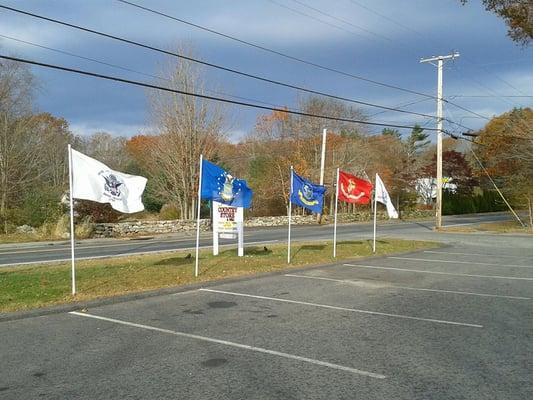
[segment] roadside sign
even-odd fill
[[[244,213],[242,207],[234,207],[214,201],[213,202],[213,255],[219,255],[219,238],[226,239],[238,239],[238,255],[243,257],[243,225]]]

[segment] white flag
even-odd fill
[[[143,177],[139,176],[130,175],[112,170],[102,163],[75,150],[71,150],[72,164],[72,198],[89,200],[101,203],[109,203],[113,209],[125,213],[133,213],[142,211],[144,208],[141,197],[146,185],[147,179]]]
[[[389,218],[398,218],[398,214],[382,181],[378,174],[376,174],[375,191],[376,201],[380,202],[386,206]]]

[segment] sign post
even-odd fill
[[[243,207],[235,207],[226,205],[213,200],[213,255],[219,255],[219,238],[226,239],[238,239],[238,256],[244,256],[243,234],[244,216]]]

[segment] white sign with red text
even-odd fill
[[[219,238],[224,239],[234,239],[238,238],[238,256],[243,256],[243,229],[244,213],[242,207],[233,207],[214,201],[212,202],[213,212],[213,255],[219,255]]]

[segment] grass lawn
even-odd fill
[[[513,220],[513,221],[496,222],[486,223],[482,223],[474,225],[464,226],[458,226],[444,227],[440,229],[441,231],[466,233],[479,232],[506,233],[533,233],[532,229],[528,227],[525,228],[520,225],[517,221]]]
[[[41,307],[50,305],[119,295],[220,279],[299,267],[309,265],[334,262],[331,242],[315,242],[311,243],[295,243],[292,247],[292,264],[287,266],[287,245],[268,245],[267,250],[263,246],[245,247],[245,257],[237,257],[235,249],[222,250],[219,256],[212,256],[211,250],[200,251],[200,274],[198,278],[194,277],[194,260],[189,251],[151,255],[80,261],[76,264],[78,294],[74,296],[70,295],[71,288],[70,263],[65,263],[0,269],[0,313]],[[380,239],[377,244],[377,255],[411,251],[438,246],[434,242],[411,241],[392,239]],[[372,242],[367,240],[339,242],[337,246],[337,261],[372,255]]]

